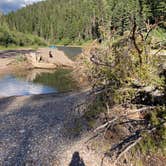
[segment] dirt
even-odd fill
[[[28,49],[30,50],[10,50],[0,51],[0,75],[3,75],[4,74],[13,72],[15,70],[25,68],[25,69],[28,68],[29,64],[25,63],[25,62],[18,64],[15,63],[16,62],[16,58],[18,55],[22,55],[28,53],[33,52],[35,51]],[[13,64],[14,63],[14,66]]]
[[[17,49],[19,50],[8,50],[0,51],[0,58],[10,58],[15,57],[20,54],[25,54],[33,52],[35,52],[35,50],[29,49],[19,49],[21,50]]]

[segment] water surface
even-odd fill
[[[24,95],[43,94],[71,91],[77,89],[78,87],[76,83],[73,79],[71,75],[72,70],[63,69],[59,69],[55,71],[53,70],[36,69],[32,70],[20,71],[9,73],[7,73],[2,76],[0,76],[0,97]],[[65,53],[69,58],[73,59],[77,56],[82,53],[82,48],[80,47],[72,47],[58,46],[57,48]],[[17,52],[18,51],[2,51],[0,55],[8,57],[9,55],[16,56]],[[24,54],[24,51],[20,52]]]
[[[63,51],[69,58],[74,59],[74,58],[82,53],[82,48],[80,47],[71,47],[61,46],[57,46],[58,50]]]
[[[37,70],[24,71],[13,73],[9,73],[5,75],[0,77],[0,97],[18,96],[23,95],[44,94],[52,93],[63,92],[69,91],[77,89],[77,85],[76,83],[71,76],[71,71],[66,69],[61,69],[54,71],[35,69]]]

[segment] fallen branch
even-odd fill
[[[90,57],[90,61],[96,65],[99,66],[109,67],[112,68],[114,66],[112,65],[111,65],[105,62],[102,62],[100,61],[95,58],[95,55],[93,55]]]
[[[123,151],[118,154],[116,159],[114,163],[115,165],[117,163],[119,159],[133,147],[139,143],[143,138],[144,137],[140,135],[137,139],[128,146],[126,148],[125,147]],[[148,134],[149,134],[156,130],[158,128],[155,127],[149,130],[146,130]]]
[[[118,117],[115,117],[111,120],[105,123],[94,130],[94,132],[96,132],[105,128],[109,125],[118,120],[122,118],[125,118],[130,115],[140,112],[147,111],[147,109],[152,110],[150,109],[156,108],[151,106],[149,107],[144,107],[133,112],[129,113],[125,115],[122,115]],[[134,120],[133,118],[132,120],[128,121],[128,123],[132,121],[134,121]],[[143,120],[135,120],[136,121],[145,121]],[[125,123],[124,121],[123,123]]]
[[[142,139],[144,137],[139,137],[136,141],[131,144],[129,145],[131,146],[126,147],[125,150],[120,153],[114,163],[115,165],[117,163],[119,159],[133,147],[139,143]]]
[[[145,107],[138,109],[135,111],[129,113],[125,115],[120,116],[122,117],[125,117],[136,113],[140,113],[145,111],[154,109],[156,107],[154,106],[148,106],[146,107]]]
[[[166,47],[162,46],[164,47],[162,47],[157,51],[155,51],[157,52],[152,55],[155,56],[159,53],[161,53],[159,52],[165,49],[166,49]]]
[[[116,117],[111,120],[100,126],[93,131],[96,132],[97,132],[97,131],[102,129],[106,127],[114,122],[119,118],[117,117]]]

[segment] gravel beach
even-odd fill
[[[12,97],[8,98],[0,99],[0,165],[5,166],[11,166],[34,165],[56,165],[52,163],[59,160],[56,160],[57,154],[64,150],[65,146],[71,141],[67,140],[61,131],[63,127],[64,122],[66,122],[69,117],[74,116],[73,108],[76,103],[82,102],[85,98],[87,94],[86,92],[79,92],[81,93],[67,94],[58,94],[42,95],[23,97]]]

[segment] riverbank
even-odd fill
[[[104,154],[110,147],[112,143],[109,138],[106,142],[103,136],[89,142],[94,134],[91,129],[94,125],[94,119],[86,121],[75,108],[85,102],[90,91],[87,89],[75,92],[41,95],[18,96],[5,98],[0,99],[0,149],[0,165],[30,165],[34,166],[38,165],[59,166],[66,166],[72,163],[77,164],[81,162],[83,166],[92,166],[90,165],[100,166]],[[81,63],[77,63],[78,67],[75,71],[77,81],[82,77],[77,75],[79,75]],[[116,134],[108,133],[107,133],[106,137],[110,138],[110,134],[116,139]],[[104,166],[110,165],[110,162],[105,159],[103,165]],[[1,58],[7,61],[7,57],[1,57]],[[9,59],[14,58],[15,60],[13,53]],[[97,125],[101,125],[96,118]],[[6,68],[9,68],[8,63],[6,63]],[[88,125],[92,125],[89,130]],[[116,111],[116,116],[119,108]]]
[[[98,140],[89,142],[88,140],[92,137],[94,133],[87,128],[79,112],[75,110],[75,106],[81,104],[85,102],[90,91],[87,88],[86,90],[74,93],[73,92],[67,93],[54,94],[40,95],[22,96],[18,97],[11,97],[0,99],[0,142],[1,140],[0,149],[0,165],[30,165],[34,166],[38,165],[59,166],[67,166],[71,163],[77,165],[81,162],[86,166],[92,166],[90,165],[100,166],[102,156],[106,147],[104,142],[102,140],[102,145],[98,145]],[[97,151],[95,149],[101,147],[101,149]],[[96,143],[97,147],[93,147]],[[107,163],[102,165],[107,166]],[[88,157],[91,156],[91,159]]]
[[[37,66],[33,66],[33,63],[30,63],[32,62],[27,60],[33,55],[33,60],[35,57],[35,55],[40,53],[41,54],[40,56],[44,56],[46,59],[49,55],[49,49],[47,48],[43,48],[39,50],[36,51],[32,49],[28,49],[29,48],[25,49],[9,50],[1,50],[0,53],[0,58],[1,64],[0,69],[2,69],[4,70],[0,72],[11,71],[17,68],[26,69],[34,68]],[[57,56],[60,56],[55,60],[57,61],[55,66],[60,65],[64,65],[68,66],[68,64],[69,62],[73,64],[74,64],[66,55],[59,51],[56,51]],[[47,68],[47,66],[43,66],[39,68]],[[48,62],[48,65],[51,65],[51,62]],[[36,60],[35,63],[37,63]],[[41,63],[44,64],[44,63],[45,62]],[[51,60],[53,59],[52,57]],[[42,58],[44,57],[40,57]],[[47,64],[46,62],[45,64]],[[71,64],[70,65],[71,67]]]
[[[29,75],[32,73],[34,79],[36,76],[36,72],[38,76],[39,75],[43,73],[49,73],[52,71],[59,70],[59,68],[61,68],[65,70],[72,70],[72,71],[69,77],[77,82],[78,82],[79,88],[80,86],[82,90],[88,86],[87,81],[85,78],[85,75],[83,75],[82,71],[79,70],[80,64],[74,59],[80,55],[82,50],[79,48],[58,47],[58,50],[52,52],[53,56],[55,56],[55,58],[49,58],[48,60],[49,54],[49,49],[47,48],[41,48],[36,51],[32,49],[24,49],[0,51],[0,59],[1,63],[0,70],[0,74],[1,76],[9,73],[10,74],[14,73],[13,74],[17,73],[23,75]],[[55,66],[53,63],[56,63],[56,70],[55,68],[51,69],[39,69],[35,67],[33,62],[32,64],[29,58],[27,58],[33,56],[33,60],[35,57],[35,63],[36,65],[36,60],[35,56],[38,55],[40,56],[36,59],[38,59],[42,58],[42,63],[37,62],[37,64],[43,65],[52,64]],[[45,68],[49,66],[41,66]],[[28,79],[32,77],[26,76],[28,77]],[[55,77],[58,79],[57,75]],[[62,77],[60,76],[60,78],[64,78]],[[65,82],[67,82],[68,78]],[[40,65],[36,66],[39,67],[39,66]],[[49,78],[50,80],[50,75]]]
[[[82,41],[81,43],[76,42],[71,44],[70,42],[68,43],[67,43],[63,41],[55,43],[56,46],[61,46],[74,47],[85,47],[89,45],[94,41],[92,40],[87,40],[89,41],[84,42],[86,41]]]
[[[16,70],[24,70],[32,68],[33,67],[26,62],[21,61],[21,59],[18,59],[22,56],[21,55],[35,51],[31,49],[26,49],[22,50],[20,49],[18,50],[0,50],[0,75],[4,75],[6,73],[10,73],[15,71]]]
[[[73,94],[67,94],[53,95],[55,94],[23,97],[13,97],[2,99],[0,99],[0,130],[1,128],[0,137],[1,142],[0,147],[0,165],[25,165],[23,164],[39,165],[41,164],[50,165],[57,161],[57,155],[66,148],[67,144],[71,141],[64,137],[62,130],[65,121],[71,116],[75,117],[73,110],[74,104],[84,101],[87,92],[82,92]]]
[[[48,165],[61,166],[68,165],[74,162],[72,161],[79,156],[86,165],[92,165],[96,162],[97,166],[100,162],[100,158],[102,157],[102,153],[94,153],[92,149],[88,149],[84,144],[93,134],[87,130],[86,130],[80,135],[84,123],[77,124],[76,119],[80,117],[79,112],[75,111],[75,106],[79,105],[85,101],[89,92],[89,89],[85,90],[81,90],[76,92],[60,93],[41,95],[17,96],[12,97],[0,98],[0,146],[0,165],[25,165],[23,164],[38,165],[42,164]],[[27,73],[30,68],[25,62],[20,61],[16,63],[16,58],[19,53],[28,51],[9,50],[11,51],[0,52],[0,58],[1,66],[0,70],[1,74],[6,74],[6,72],[14,72],[14,70],[25,70],[27,66]],[[79,72],[75,73],[75,79],[80,80],[77,77]],[[93,160],[89,161],[89,156],[90,154]],[[3,65],[1,64],[3,59]]]

